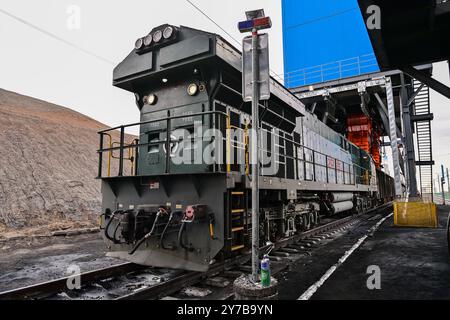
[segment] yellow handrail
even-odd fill
[[[109,149],[108,154],[107,171],[107,176],[110,177],[111,173],[111,166],[112,152],[111,148],[112,149],[113,142],[112,141],[112,136],[110,134],[106,134],[105,132],[105,135],[109,137]]]
[[[134,146],[138,144],[137,138],[130,143],[132,144],[125,144],[124,147],[128,147],[128,157],[123,159],[131,161],[131,175],[134,175],[134,169],[137,150]],[[117,159],[119,159],[119,157],[114,157],[113,154],[113,150],[111,150],[115,145],[119,145],[120,147],[120,142],[113,142],[112,139],[111,135],[105,133],[106,137],[107,135],[109,139],[109,149],[108,153],[107,174],[109,178],[111,175],[111,162],[112,158]]]
[[[231,121],[229,113],[227,116],[226,123],[226,134],[227,140],[226,159],[226,163],[227,161],[226,167],[227,173],[231,172]]]
[[[129,152],[129,159],[131,162],[131,175],[134,175],[134,171],[137,151],[137,148],[132,146],[136,146],[139,142],[139,140],[138,139],[134,139],[130,145]]]

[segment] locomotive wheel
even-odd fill
[[[308,212],[309,220],[312,228],[313,227],[317,224],[317,215],[316,217],[315,212],[310,212],[309,214]]]
[[[309,214],[304,214],[303,217],[303,222],[304,230],[309,230],[311,227],[311,218]]]
[[[315,211],[310,213],[311,221],[311,225],[313,226],[317,226],[319,222],[318,219],[318,213]]]

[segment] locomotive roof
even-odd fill
[[[217,34],[184,26],[177,27],[166,24],[161,26],[153,28],[149,35],[153,34],[159,30],[163,30],[166,27],[171,27],[175,29],[177,34],[175,38],[157,45],[155,44],[143,49],[133,49],[129,55],[120,63],[115,68],[113,74],[113,85],[129,91],[134,92],[137,83],[149,78],[156,74],[187,64],[196,62],[213,57],[218,57],[241,73],[242,67],[242,55],[240,51],[221,36]],[[297,114],[297,116],[303,116],[306,112],[305,107],[299,99],[272,76],[270,78],[270,92],[292,108]]]

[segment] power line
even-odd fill
[[[33,24],[25,20],[6,11],[0,8],[0,12],[21,23],[27,25],[27,26],[36,30],[48,36],[69,46],[84,53],[102,61],[112,65],[116,65],[113,61],[109,60],[81,47],[58,36]]]
[[[114,65],[116,63],[91,51],[85,49],[71,42],[64,39],[59,36],[33,24],[30,22],[0,8],[0,12],[7,16],[33,29],[42,33],[75,49],[93,57],[109,64]],[[234,41],[239,45],[242,44],[234,37],[216,22],[202,10],[190,0],[186,0],[187,2],[204,16],[226,34]],[[270,70],[274,76],[282,80],[281,76],[272,70]]]
[[[202,10],[190,0],[186,0],[188,3],[198,11],[215,25],[232,39],[239,45],[242,43],[235,38],[228,32],[217,23]]]
[[[190,0],[186,0],[187,2],[204,16],[216,26],[226,34],[240,46],[241,46],[241,42],[239,41],[228,32],[215,21],[206,13],[202,10]],[[275,72],[271,69],[270,70],[274,76],[282,80],[281,76]]]

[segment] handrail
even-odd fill
[[[226,119],[226,161],[227,159],[226,169],[227,173],[231,172],[231,131],[231,121],[230,116],[231,115],[227,114]]]
[[[120,150],[119,163],[119,176],[122,176],[123,170],[123,154],[124,150],[128,150],[128,160],[135,159],[132,162],[132,172],[134,168],[133,166],[136,161],[137,151],[139,147],[154,145],[169,144],[172,142],[179,142],[184,139],[178,139],[174,140],[170,139],[168,134],[165,141],[141,143],[136,139],[130,144],[124,144],[124,129],[130,127],[151,123],[165,121],[169,122],[174,119],[201,116],[215,114],[226,117],[227,121],[226,127],[227,131],[227,144],[226,148],[227,155],[226,172],[231,172],[231,167],[230,150],[228,132],[231,128],[229,116],[227,113],[220,111],[208,111],[200,113],[161,118],[120,126],[99,131],[101,138],[101,148],[96,151],[99,153],[99,161],[103,161],[101,155],[105,152],[109,152],[108,163],[108,177],[110,177],[110,161],[113,151]],[[316,166],[326,168],[326,182],[329,182],[329,170],[334,168],[328,167],[328,160],[331,159],[334,163],[335,179],[334,183],[337,183],[337,179],[338,171],[343,173],[344,184],[348,184],[353,185],[358,184],[358,180],[367,182],[369,186],[372,176],[369,170],[354,163],[348,163],[318,151],[305,146],[297,142],[292,138],[281,137],[280,135],[266,129],[260,129],[278,136],[287,142],[298,148],[302,148],[303,154],[303,159],[285,154],[274,153],[277,155],[296,161],[304,162],[304,169],[306,174],[306,163],[312,164],[314,169],[313,177],[314,181],[318,181],[315,170]],[[106,133],[121,128],[121,141],[118,147],[113,146],[111,134]],[[109,148],[103,148],[103,135],[107,135],[110,139]],[[325,164],[321,164],[316,161],[317,155],[325,156]],[[311,151],[313,160],[307,160],[306,153],[307,150]],[[245,157],[245,172],[248,173],[249,167],[247,156]],[[337,168],[337,161],[342,162],[343,170]],[[237,128],[244,131],[244,140],[245,140],[245,132],[248,131],[248,124],[245,129]],[[350,178],[350,183],[347,183],[345,176],[347,173]],[[101,177],[101,162],[99,165],[99,177]],[[247,142],[243,141],[244,150]],[[357,168],[359,172],[363,174],[357,174]],[[348,171],[344,170],[347,165]],[[268,152],[270,150],[260,149]],[[194,137],[191,140],[199,139]],[[306,179],[306,175],[303,177]]]
[[[284,75],[284,81],[287,86],[298,86],[305,85],[332,80],[346,78],[348,73],[355,73],[355,75],[359,75],[371,72],[373,68],[378,68],[378,63],[375,54],[372,53],[341,60],[330,62],[315,66],[312,66],[295,70],[288,72]]]
[[[170,121],[181,118],[201,116],[214,114],[225,115],[226,117],[226,113],[219,111],[213,110],[215,111],[209,111],[193,114],[186,115],[170,116],[151,120],[143,121],[126,125],[123,125],[98,131],[98,133],[100,136],[100,148],[96,151],[99,155],[98,178],[102,177],[102,167],[103,157],[102,159],[103,152],[107,151],[112,152],[115,150],[119,150],[120,153],[119,158],[119,171],[118,176],[123,176],[123,165],[124,155],[123,153],[125,149],[136,148],[140,146],[150,145],[151,142],[145,144],[127,145],[124,144],[125,134],[125,128],[133,127],[156,122],[167,121],[168,125],[167,130],[170,131]],[[114,131],[120,128],[120,140],[119,147],[111,147],[107,149],[103,148],[103,136],[105,135],[109,136],[108,132]],[[167,138],[166,141],[167,146],[167,150],[169,150],[169,146],[171,139]],[[167,158],[167,168],[169,163],[169,158]]]
[[[189,117],[193,117],[211,114],[220,114],[226,116],[227,114],[221,111],[205,111],[207,112],[203,112],[194,114],[184,115],[172,116],[150,120],[139,122],[134,123],[126,125],[117,126],[112,128],[109,128],[98,131],[98,135],[106,132],[113,131],[118,129],[147,124],[155,122],[166,121],[181,118]]]
[[[301,144],[297,142],[292,139],[290,139],[283,137],[283,139],[289,142],[290,142],[297,147],[303,148],[311,151],[317,154],[339,161],[350,166],[355,166],[361,169],[366,170],[365,168],[353,163],[351,163],[351,164],[328,155],[316,150],[312,149]],[[282,156],[287,157],[294,159],[298,159],[297,158],[288,156],[288,155],[283,154]],[[265,129],[260,129],[267,132],[269,132],[269,131]],[[314,163],[314,164],[321,166],[320,164]],[[263,150],[266,151],[270,151],[268,150]]]
[[[297,69],[289,72],[284,75],[286,75],[303,72],[306,70],[318,68],[325,66],[339,64],[344,66],[348,65],[352,65],[356,63],[352,63],[342,64],[342,62],[344,62],[354,60],[358,61],[358,57],[360,63],[372,61],[376,60],[376,58],[374,54],[365,54],[367,55],[363,55],[350,58],[347,59],[334,61],[318,65]],[[361,57],[372,57],[370,58],[365,60],[361,60]],[[322,69],[325,70],[329,70],[326,68]],[[334,67],[333,68],[329,68],[329,69],[333,69]]]
[[[111,176],[111,162],[113,155],[112,156],[112,151],[111,149],[108,153],[107,171],[108,178],[109,177]],[[109,148],[111,148],[113,147],[112,136],[109,134],[104,134],[109,137]]]

